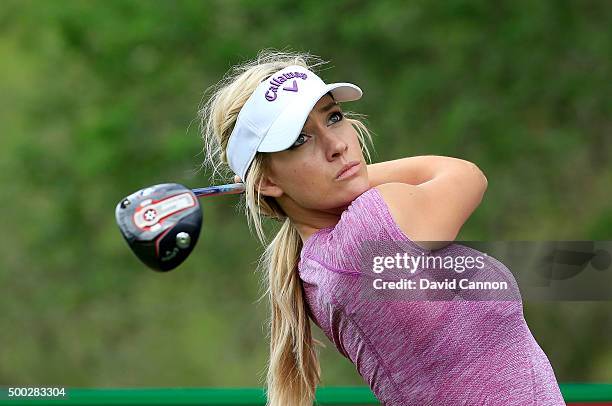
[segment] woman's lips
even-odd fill
[[[341,173],[340,175],[336,177],[336,180],[342,180],[350,177],[354,175],[359,171],[360,167],[360,162],[356,162],[353,166]]]

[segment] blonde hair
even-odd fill
[[[265,292],[259,300],[264,296],[269,297],[270,317],[268,322],[270,343],[270,354],[267,375],[267,406],[311,406],[315,398],[316,387],[321,381],[321,372],[315,345],[326,346],[312,337],[308,309],[297,268],[302,246],[301,237],[291,220],[277,203],[275,198],[260,195],[259,186],[267,167],[268,154],[257,152],[245,178],[244,210],[251,233],[253,224],[258,237],[265,249],[258,263],[258,267],[262,272],[261,284]],[[215,85],[209,88],[213,93],[199,110],[200,129],[204,144],[205,157],[202,167],[209,166],[212,173],[210,179],[211,184],[216,184],[215,175],[221,175],[225,179],[232,178],[233,174],[227,165],[226,147],[240,110],[259,83],[278,71],[290,65],[299,65],[316,72],[315,68],[327,62],[312,54],[262,49],[255,59],[235,66]],[[356,130],[362,147],[370,163],[371,159],[365,140],[372,144],[372,137],[367,127],[358,118],[364,115],[345,111],[344,116]],[[280,229],[272,241],[267,245],[261,219],[262,215],[282,223]]]

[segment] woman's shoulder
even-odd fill
[[[353,237],[359,241],[370,239],[378,241],[384,241],[388,240],[397,241],[410,241],[410,239],[403,231],[393,215],[389,205],[385,198],[387,185],[380,185],[369,189],[357,197],[342,214],[339,222],[334,229],[336,233]]]
[[[303,254],[316,257],[323,256],[337,265],[344,262],[354,260],[360,257],[359,252],[367,242],[379,243],[389,241],[400,241],[408,243],[408,247],[421,252],[422,248],[415,244],[400,228],[393,217],[380,191],[374,186],[355,198],[342,214],[337,224],[333,227],[322,229],[311,235],[305,244]]]

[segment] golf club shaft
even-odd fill
[[[192,189],[193,193],[199,198],[207,196],[215,195],[236,194],[243,193],[245,189],[244,183],[233,183],[229,184],[200,188]]]

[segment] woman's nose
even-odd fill
[[[343,153],[347,150],[348,146],[347,142],[337,133],[327,130],[324,135],[325,143],[326,153],[328,160],[332,160],[338,155]]]

